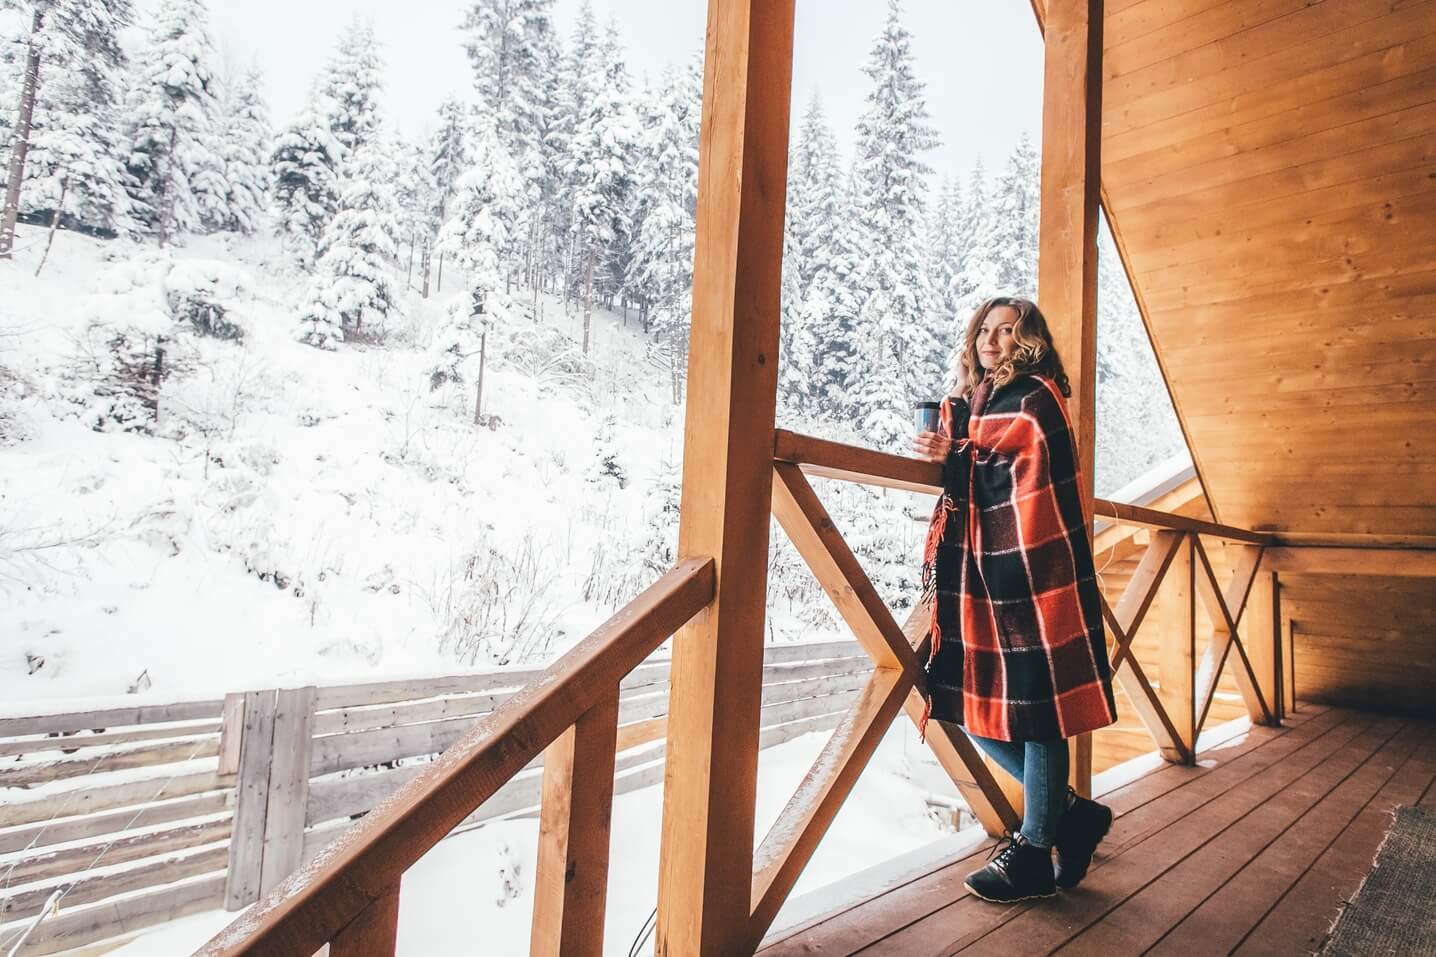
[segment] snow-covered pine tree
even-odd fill
[[[584,308],[582,348],[585,355],[590,351],[592,306],[596,279],[610,246],[627,233],[625,211],[633,184],[630,173],[639,135],[637,121],[626,98],[627,78],[616,33],[611,33],[599,52],[598,61],[604,68],[588,92],[586,107],[581,108],[568,150],[567,180],[573,205],[572,222]]]
[[[533,260],[544,206],[552,203],[559,189],[555,179],[560,163],[547,139],[555,126],[554,110],[561,60],[561,53],[552,15],[554,0],[472,0],[462,26],[467,35],[465,44],[474,73],[476,90],[483,101],[489,104],[496,120],[500,141],[513,157],[524,183],[525,219],[529,227],[522,240],[525,260]]]
[[[610,146],[617,161],[627,173],[623,195],[614,220],[614,235],[606,247],[595,278],[595,289],[611,307],[620,298],[633,260],[634,229],[630,214],[632,207],[632,194],[636,185],[633,173],[640,165],[643,126],[636,106],[632,79],[628,71],[627,58],[615,18],[610,16],[605,28],[605,39],[599,55],[606,65],[606,82],[620,104],[626,127],[626,135],[613,139]]]
[[[423,263],[432,235],[432,215],[434,186],[429,167],[427,150],[419,144],[404,140],[394,142],[396,167],[395,196],[400,228],[398,234],[400,263],[404,271],[406,286],[412,289],[416,268],[422,273]]]
[[[804,306],[829,242],[829,234],[842,188],[836,143],[824,116],[820,95],[815,92],[803,117],[797,138],[790,151],[785,228],[780,349],[779,394],[785,406],[804,415],[811,415],[813,402],[823,391],[817,374],[818,344],[811,316]]]
[[[651,310],[654,335],[653,356],[670,377],[674,405],[681,403],[686,376],[688,335],[691,319],[698,161],[698,142],[701,124],[702,63],[694,59],[685,69],[666,71],[656,92],[657,102],[650,112],[657,120],[645,137],[644,166],[640,173],[638,228],[634,257],[635,284]]]
[[[585,0],[580,6],[570,39],[561,61],[552,137],[560,160],[557,174],[558,188],[548,227],[554,234],[550,240],[555,248],[560,282],[566,300],[576,294],[582,283],[576,250],[576,232],[573,227],[574,199],[570,155],[573,140],[581,118],[587,110],[595,87],[601,81],[603,66],[599,59],[599,31],[591,4]]]
[[[996,265],[998,294],[1024,296],[1035,300],[1037,295],[1038,225],[1040,201],[1040,159],[1025,131],[1009,156],[1005,169],[995,184],[991,198],[991,217],[986,243]]]
[[[329,130],[348,154],[358,150],[377,136],[380,124],[379,99],[382,88],[383,65],[379,42],[374,32],[372,23],[362,20],[356,15],[345,28],[327,65],[320,91],[326,111]]]
[[[788,222],[797,244],[799,295],[806,295],[822,259],[822,249],[844,198],[845,184],[835,137],[827,121],[820,95],[815,91],[803,118],[790,162],[788,209]]]
[[[422,294],[427,298],[429,292],[433,245],[442,227],[449,217],[458,189],[458,181],[470,167],[469,125],[470,121],[469,108],[454,96],[442,101],[438,111],[438,124],[431,136],[427,153],[427,176],[431,188],[428,233],[421,249]]]
[[[453,214],[440,233],[439,246],[462,270],[466,284],[466,295],[456,298],[448,324],[435,343],[436,361],[429,377],[433,388],[447,382],[467,383],[471,367],[475,384],[474,423],[481,424],[484,370],[489,332],[513,320],[507,280],[526,226],[522,205],[523,181],[507,147],[502,143],[494,123],[481,124],[474,143],[473,167],[460,178]]]
[[[956,308],[956,333],[959,337],[965,330],[967,321],[980,303],[999,292],[996,254],[988,244],[992,237],[991,207],[983,160],[979,157],[969,175],[968,184],[958,216],[958,264],[954,277],[953,302]]]
[[[128,110],[131,147],[128,166],[130,194],[138,220],[164,244],[177,232],[219,227],[225,220],[228,191],[218,140],[219,95],[214,69],[216,56],[208,29],[208,12],[204,0],[163,0],[155,15],[148,41],[138,57]]]
[[[377,340],[383,337],[385,320],[397,309],[396,294],[390,272],[395,263],[398,226],[393,184],[396,176],[390,152],[381,140],[363,141],[345,163],[338,212],[324,230],[316,273],[300,316],[299,340],[321,348],[333,348],[336,342],[359,338]]]
[[[126,226],[128,209],[118,106],[122,96],[126,59],[119,42],[119,32],[133,21],[133,9],[129,0],[50,0],[42,3],[13,0],[5,5],[13,8],[32,35],[15,38],[0,57],[0,111],[5,117],[0,129],[6,154],[6,198],[0,236],[0,257],[9,248],[16,218],[22,213],[108,234]],[[12,135],[24,128],[23,144]],[[34,73],[28,71],[33,56]]]
[[[301,268],[309,268],[315,262],[325,226],[334,218],[339,206],[339,180],[336,170],[345,150],[330,132],[327,121],[311,99],[309,106],[277,137],[270,159],[271,194],[279,232],[287,249]]]
[[[942,376],[930,363],[939,350],[933,338],[937,314],[932,295],[923,237],[925,230],[925,177],[931,172],[921,156],[937,144],[936,135],[929,123],[923,85],[914,72],[910,33],[903,27],[900,0],[890,0],[884,29],[875,40],[865,71],[872,82],[867,108],[858,123],[855,162],[854,195],[865,253],[858,270],[864,299],[858,318],[858,356],[863,368],[859,380],[849,383],[864,434],[880,448],[895,448],[911,434],[910,411],[914,401],[931,397]]]
[[[960,220],[963,209],[960,178],[945,176],[942,181],[936,202],[932,204],[928,232],[928,241],[932,274],[931,285],[939,314],[945,322],[950,322],[958,311],[955,295],[957,286],[956,277],[961,268]]]
[[[549,108],[544,104],[545,75],[557,68],[557,52],[552,15],[553,0],[472,0],[462,25],[466,35],[465,45],[474,73],[476,90],[497,117],[499,137],[512,147],[536,148],[536,139],[543,126],[539,116]]]
[[[258,69],[247,72],[226,89],[221,155],[225,165],[225,178],[228,189],[224,229],[247,234],[255,232],[258,219],[266,204],[266,193],[269,165],[266,154],[271,138],[266,106],[260,92],[261,78]]]
[[[778,393],[778,415],[781,420],[797,423],[802,422],[809,412],[814,383],[812,376],[814,353],[811,331],[802,325],[802,301],[799,286],[796,237],[791,229],[785,229],[780,297],[780,319]]]

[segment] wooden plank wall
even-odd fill
[[[102,709],[78,713],[0,719],[0,789],[9,788],[0,809],[0,951],[5,953],[56,892],[68,887],[58,907],[27,939],[24,955],[48,954],[114,935],[121,927],[143,928],[222,905],[229,843],[233,829],[234,787],[218,773],[222,703],[218,700],[167,705]],[[75,876],[97,866],[106,869],[100,876],[77,880]]]
[[[1284,625],[1291,628],[1294,650],[1296,692],[1302,699],[1370,710],[1436,718],[1436,578],[1286,574],[1282,576],[1282,606]]]
[[[1316,3],[1257,0],[1112,0],[1105,5],[1103,185],[1110,221],[1219,520],[1236,526],[1373,541],[1436,542],[1436,270],[1436,178],[1432,177],[1436,128],[1436,18],[1431,4],[1369,0]]]

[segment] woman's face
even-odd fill
[[[999,306],[990,310],[984,318],[978,330],[975,344],[980,365],[985,370],[991,370],[1011,355],[1014,346],[1013,329],[1018,317],[1017,309],[1009,306]]]

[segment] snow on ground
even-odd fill
[[[520,819],[490,824],[443,841],[406,874],[401,891],[398,953],[403,957],[425,957],[432,954],[522,954],[528,952],[538,820]],[[889,732],[794,889],[791,900],[953,833],[928,812],[925,788],[913,784],[913,778],[936,783],[941,774],[908,722],[900,722]],[[653,786],[615,798],[604,953],[626,955],[656,903],[662,786]],[[827,735],[813,732],[763,752],[760,756],[756,838],[761,839],[820,752]],[[145,934],[113,952],[118,957],[162,957],[191,952],[237,915],[212,911],[190,917]],[[653,952],[651,938],[643,953]]]
[[[448,300],[409,294],[384,346],[349,344],[328,353],[295,342],[293,317],[305,280],[281,268],[274,242],[230,237],[193,238],[170,252],[62,234],[41,278],[34,278],[38,231],[22,228],[18,259],[0,270],[0,715],[191,699],[251,688],[367,680],[541,662],[561,653],[656,577],[677,516],[664,506],[681,462],[683,408],[673,406],[665,373],[647,361],[643,336],[612,313],[596,313],[593,356],[578,354],[579,319],[545,296],[538,324],[525,317],[495,339],[484,399],[493,427],[475,427],[470,388],[429,389],[430,341]],[[523,952],[527,946],[537,822],[516,819],[461,834],[437,847],[406,879],[401,948],[406,954]],[[799,894],[946,834],[924,799],[953,792],[905,722],[894,728],[799,884]],[[885,594],[913,586],[924,502],[825,484],[819,490]],[[616,799],[608,950],[624,954],[655,902],[661,787]],[[116,335],[146,344],[163,334],[168,368],[153,435],[119,430],[102,422],[122,409],[94,380]],[[843,638],[817,585],[776,535],[772,640]],[[760,755],[759,833],[774,820],[822,747],[823,735],[806,735]],[[194,335],[170,315],[174,298],[196,287],[209,287],[245,335],[241,343]],[[186,953],[234,915],[199,915],[147,933],[120,954]]]
[[[33,278],[33,254],[0,266],[0,433],[0,635],[0,700],[7,710],[60,707],[65,699],[142,692],[151,699],[194,698],[250,687],[356,680],[548,659],[580,637],[657,576],[634,558],[651,532],[656,480],[681,459],[682,409],[672,405],[663,373],[645,362],[643,337],[611,313],[597,315],[591,368],[576,351],[579,318],[546,298],[542,326],[518,320],[512,343],[498,336],[485,387],[485,411],[501,421],[492,429],[472,425],[472,390],[460,386],[429,390],[427,343],[447,301],[410,295],[385,347],[351,345],[326,353],[294,341],[293,305],[303,293],[303,277],[277,269],[275,244],[259,239],[197,238],[170,252],[61,234],[42,279]],[[92,429],[97,401],[75,371],[118,327],[168,335],[165,361],[183,370],[162,387],[156,436]],[[200,337],[177,327],[166,311],[165,288],[218,265],[241,273],[234,296],[248,333],[241,344]],[[612,453],[623,480],[604,473],[596,459],[600,447]],[[566,349],[582,374],[553,359]]]

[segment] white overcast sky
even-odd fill
[[[459,27],[467,0],[209,0],[216,44],[231,65],[260,67],[266,81],[265,94],[276,126],[296,113],[346,21],[355,14],[372,20],[383,43],[387,64],[387,114],[406,136],[426,133],[439,100],[451,92],[463,93],[472,84]],[[927,85],[927,104],[943,144],[928,157],[939,173],[967,171],[979,154],[993,172],[1025,128],[1036,143],[1040,138],[1042,44],[1028,0],[904,0],[905,21],[914,35],[915,68]],[[798,0],[794,72],[794,123],[817,88],[841,143],[849,147],[854,123],[862,111],[869,79],[860,71],[886,15],[886,0]],[[667,62],[681,62],[702,45],[706,16],[705,0],[592,0],[600,25],[614,14],[627,46],[630,70],[656,78]],[[557,0],[558,27],[566,44],[582,0]],[[156,7],[158,0],[140,0],[141,16]]]

